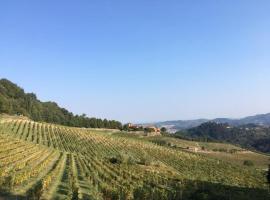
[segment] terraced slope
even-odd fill
[[[265,183],[266,181],[262,172],[254,169],[244,169],[239,166],[204,156],[161,146],[145,140],[139,140],[135,138],[121,137],[116,134],[111,134],[107,131],[100,131],[67,127],[50,124],[34,122],[26,119],[20,119],[3,116],[0,120],[0,170],[1,197],[8,199],[116,199],[199,199],[203,196],[207,199],[265,199],[269,197]]]

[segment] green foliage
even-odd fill
[[[249,160],[245,160],[243,163],[243,165],[251,167],[252,166],[254,166],[254,163],[253,162]]]
[[[159,139],[150,140],[152,141],[152,142],[156,144],[161,146],[165,146],[168,145],[169,146],[165,140]]]
[[[218,152],[228,152],[228,150],[223,148],[217,148],[219,149],[216,148],[214,149],[213,150],[213,151]]]
[[[115,164],[121,164],[122,162],[122,158],[120,157],[113,157],[109,158],[110,163]]]
[[[218,123],[212,122],[207,122],[197,127],[184,131],[180,131],[176,133],[176,137],[200,141],[209,142],[207,141],[216,142],[227,142],[240,145],[246,148],[254,149],[263,152],[270,152],[270,127],[264,127],[256,125],[248,125],[236,127],[231,127],[227,124]]]
[[[152,128],[147,127],[145,129],[144,127],[144,131],[147,133],[151,133],[156,131]]]
[[[0,79],[0,113],[5,113],[13,115],[23,115],[28,117],[36,121],[41,121],[58,124],[70,126],[92,128],[105,128],[120,129],[122,126],[120,122],[113,120],[89,118],[84,114],[79,116],[72,113],[63,108],[61,108],[54,102],[42,102],[38,100],[35,94],[31,93],[25,93],[24,90],[19,87],[15,84],[6,79]]]
[[[125,153],[120,153],[116,155],[109,158],[109,162],[113,164],[124,164],[133,165],[139,162],[137,161],[139,160],[137,160],[132,156]]]
[[[146,155],[148,154],[143,153],[141,156],[139,162],[138,160],[138,164],[142,165],[149,166],[153,164],[153,159],[150,157]]]
[[[28,192],[27,197],[30,199],[36,200],[40,200],[42,195],[43,190],[42,192],[43,187],[42,182],[43,181],[38,181],[38,183],[34,186],[36,187],[31,188]]]
[[[161,133],[167,133],[167,129],[164,127],[161,128]]]
[[[10,174],[12,175],[7,176],[4,181],[3,186],[3,188],[7,189],[11,189],[12,190],[14,186],[14,181],[15,179],[14,174]]]
[[[267,179],[269,186],[270,184],[270,164],[268,168]]]
[[[237,153],[237,149],[231,149],[228,151],[232,154],[233,154]]]

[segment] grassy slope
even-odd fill
[[[268,166],[270,162],[270,155],[265,154],[256,152],[253,152],[242,148],[231,144],[221,143],[202,142],[190,141],[175,138],[163,136],[158,136],[154,137],[150,137],[144,139],[154,142],[157,141],[163,141],[167,143],[164,145],[171,145],[172,147],[189,150],[186,148],[191,148],[191,152],[193,148],[198,148],[198,152],[196,152],[196,153],[204,155],[208,157],[215,158],[232,163],[239,164],[237,165],[243,166],[243,162],[246,160],[251,160],[254,164],[253,168],[262,169],[267,169]],[[230,153],[231,150],[237,150],[233,153]]]
[[[52,151],[56,151],[60,161],[59,151],[67,157],[64,169],[63,164],[59,167],[53,168],[55,160],[50,161],[48,166],[44,166],[44,170],[31,178],[31,185],[34,179],[40,180],[43,172],[55,174],[55,181],[52,182],[47,189],[55,199],[64,199],[68,196],[71,189],[69,181],[70,177],[74,177],[76,184],[79,189],[79,197],[89,198],[94,196],[97,199],[106,198],[107,193],[112,196],[112,191],[117,190],[121,187],[128,191],[154,184],[151,190],[155,188],[161,191],[167,191],[166,186],[175,184],[175,180],[179,180],[177,184],[185,183],[184,197],[191,194],[185,194],[203,185],[208,188],[215,188],[216,193],[220,190],[219,196],[227,189],[234,191],[233,195],[251,198],[249,195],[261,194],[261,200],[266,196],[265,192],[253,192],[254,188],[266,190],[265,179],[262,172],[253,168],[244,168],[232,163],[227,162],[226,159],[219,160],[214,158],[210,153],[203,155],[199,153],[188,152],[179,148],[164,147],[155,144],[151,141],[157,138],[142,138],[121,133],[112,133],[109,131],[103,131],[73,128],[42,123],[35,123],[29,120],[12,118],[5,116],[0,121],[0,127],[1,137],[11,140],[18,140],[22,143],[31,144],[37,144],[42,148],[47,148]],[[205,145],[208,150],[215,148],[220,144],[203,144],[174,139],[164,137],[163,140],[168,140],[179,147],[193,146],[198,146]],[[122,155],[135,161],[130,163],[116,164],[109,163],[108,159]],[[24,185],[30,184],[26,179],[21,185],[17,185],[11,192],[18,191],[23,194]],[[144,160],[149,161],[149,164],[140,164]],[[228,144],[227,148],[237,148]],[[177,186],[169,186],[173,189],[180,190],[175,188]],[[264,166],[258,162],[258,167]],[[238,160],[235,156],[232,160]],[[25,189],[25,193],[30,192]],[[239,189],[242,193],[238,194]],[[256,154],[255,158],[260,154]],[[112,185],[120,185],[112,187]]]

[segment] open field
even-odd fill
[[[39,123],[24,119],[2,116],[0,120],[0,170],[1,197],[5,199],[57,199],[186,199],[199,199],[207,193],[211,198],[228,199],[269,199],[264,172],[254,167],[243,167],[238,164],[228,162],[224,159],[217,159],[212,156],[187,151],[180,148],[173,148],[152,143],[154,138],[131,137],[123,133],[113,133],[108,130],[95,130],[75,128],[43,123]],[[188,145],[195,144],[179,140],[179,147],[184,144]],[[262,163],[255,166],[264,166],[262,159]],[[217,147],[209,145],[209,149]],[[233,149],[233,146],[227,146]],[[258,153],[252,159],[259,155]]]

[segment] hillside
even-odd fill
[[[158,126],[161,127],[167,127],[172,130],[175,131],[184,130],[196,127],[201,125],[202,124],[210,121],[218,123],[226,123],[232,126],[239,126],[248,124],[252,124],[269,127],[270,125],[270,113],[266,114],[262,114],[253,116],[251,116],[239,119],[222,118],[210,119],[206,119],[186,120],[181,120],[169,121],[153,123],[153,124]]]
[[[158,122],[153,124],[159,127],[166,127],[173,132],[179,130],[183,130],[198,126],[210,120],[204,119],[199,119],[195,120],[182,120],[172,121]]]
[[[222,160],[172,147],[157,144],[147,138],[133,136],[124,132],[96,131],[98,130],[76,128],[52,124],[35,122],[30,120],[6,116],[1,116],[0,121],[0,172],[1,195],[4,199],[25,199],[29,197],[33,199],[139,199],[151,200],[162,199],[244,199],[260,199],[264,200],[268,198],[265,173],[255,168],[242,166]]]
[[[238,126],[249,124],[253,124],[263,126],[270,126],[270,113],[266,113],[268,114],[261,114],[253,116],[249,116],[244,118],[238,119],[219,118],[210,121],[213,121],[219,123],[228,123],[229,125]]]
[[[213,122],[207,122],[197,127],[189,129],[185,131],[181,131],[176,133],[176,135],[189,139],[193,139],[201,141],[210,141],[227,142],[240,145],[247,148],[263,152],[270,152],[270,127],[259,126],[254,124],[250,124],[234,127],[232,127],[228,124],[219,123]]]
[[[173,137],[170,135],[167,136],[157,137],[150,137],[146,139],[158,145],[166,146],[188,152],[192,152],[197,154],[201,154],[213,158],[217,158],[217,159],[243,166],[245,161],[249,160],[254,164],[253,168],[266,170],[270,161],[270,156],[255,152],[250,151],[234,145],[227,143],[207,142],[193,141],[189,141]]]
[[[63,125],[80,127],[101,128],[105,128],[120,129],[122,125],[120,122],[113,120],[89,118],[84,115],[79,116],[72,113],[65,109],[60,107],[54,102],[42,102],[38,100],[35,94],[31,93],[25,93],[23,89],[18,86],[10,81],[6,79],[0,79],[0,113],[14,114],[19,115],[23,115],[28,117],[36,121],[42,121],[46,122],[59,124]]]

